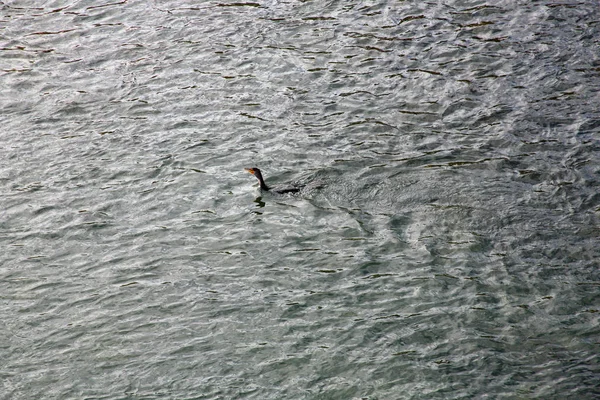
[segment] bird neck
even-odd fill
[[[257,177],[259,181],[260,185],[260,189],[266,191],[268,191],[270,189],[266,184],[264,181],[264,180],[261,175],[258,175]]]

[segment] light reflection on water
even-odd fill
[[[3,379],[5,398],[475,398],[479,397],[594,398],[598,371],[598,127],[597,7],[593,2],[527,4],[466,2],[397,4],[354,2],[141,3],[140,2],[6,3],[0,5],[2,138],[1,293]],[[271,184],[296,181],[310,185],[301,195],[276,196],[258,193],[255,180],[242,169],[259,165]]]

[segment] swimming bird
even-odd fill
[[[295,193],[300,192],[301,188],[297,186],[273,187],[269,187],[265,182],[260,169],[256,168],[245,168],[245,172],[246,171],[254,175],[258,179],[260,186],[261,191],[267,191],[273,193],[282,194],[291,193]]]

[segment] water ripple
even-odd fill
[[[182,2],[74,1],[68,4],[0,4],[0,59],[2,142],[0,237],[3,245],[0,272],[4,398],[429,398],[525,397],[558,398],[566,392],[580,399],[597,396],[598,233],[599,117],[595,101],[598,89],[597,6],[591,2],[518,4],[457,1],[444,3],[284,2]],[[272,184],[294,181],[309,185],[301,196],[274,196],[257,191],[256,180],[242,169],[258,165]]]

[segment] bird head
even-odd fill
[[[256,176],[257,178],[262,177],[262,175],[260,169],[256,168],[245,168],[245,172],[246,171]]]
[[[245,168],[246,171],[252,174],[259,180],[261,189],[264,190],[269,190],[269,188],[265,183],[262,175],[260,170],[257,168]]]

